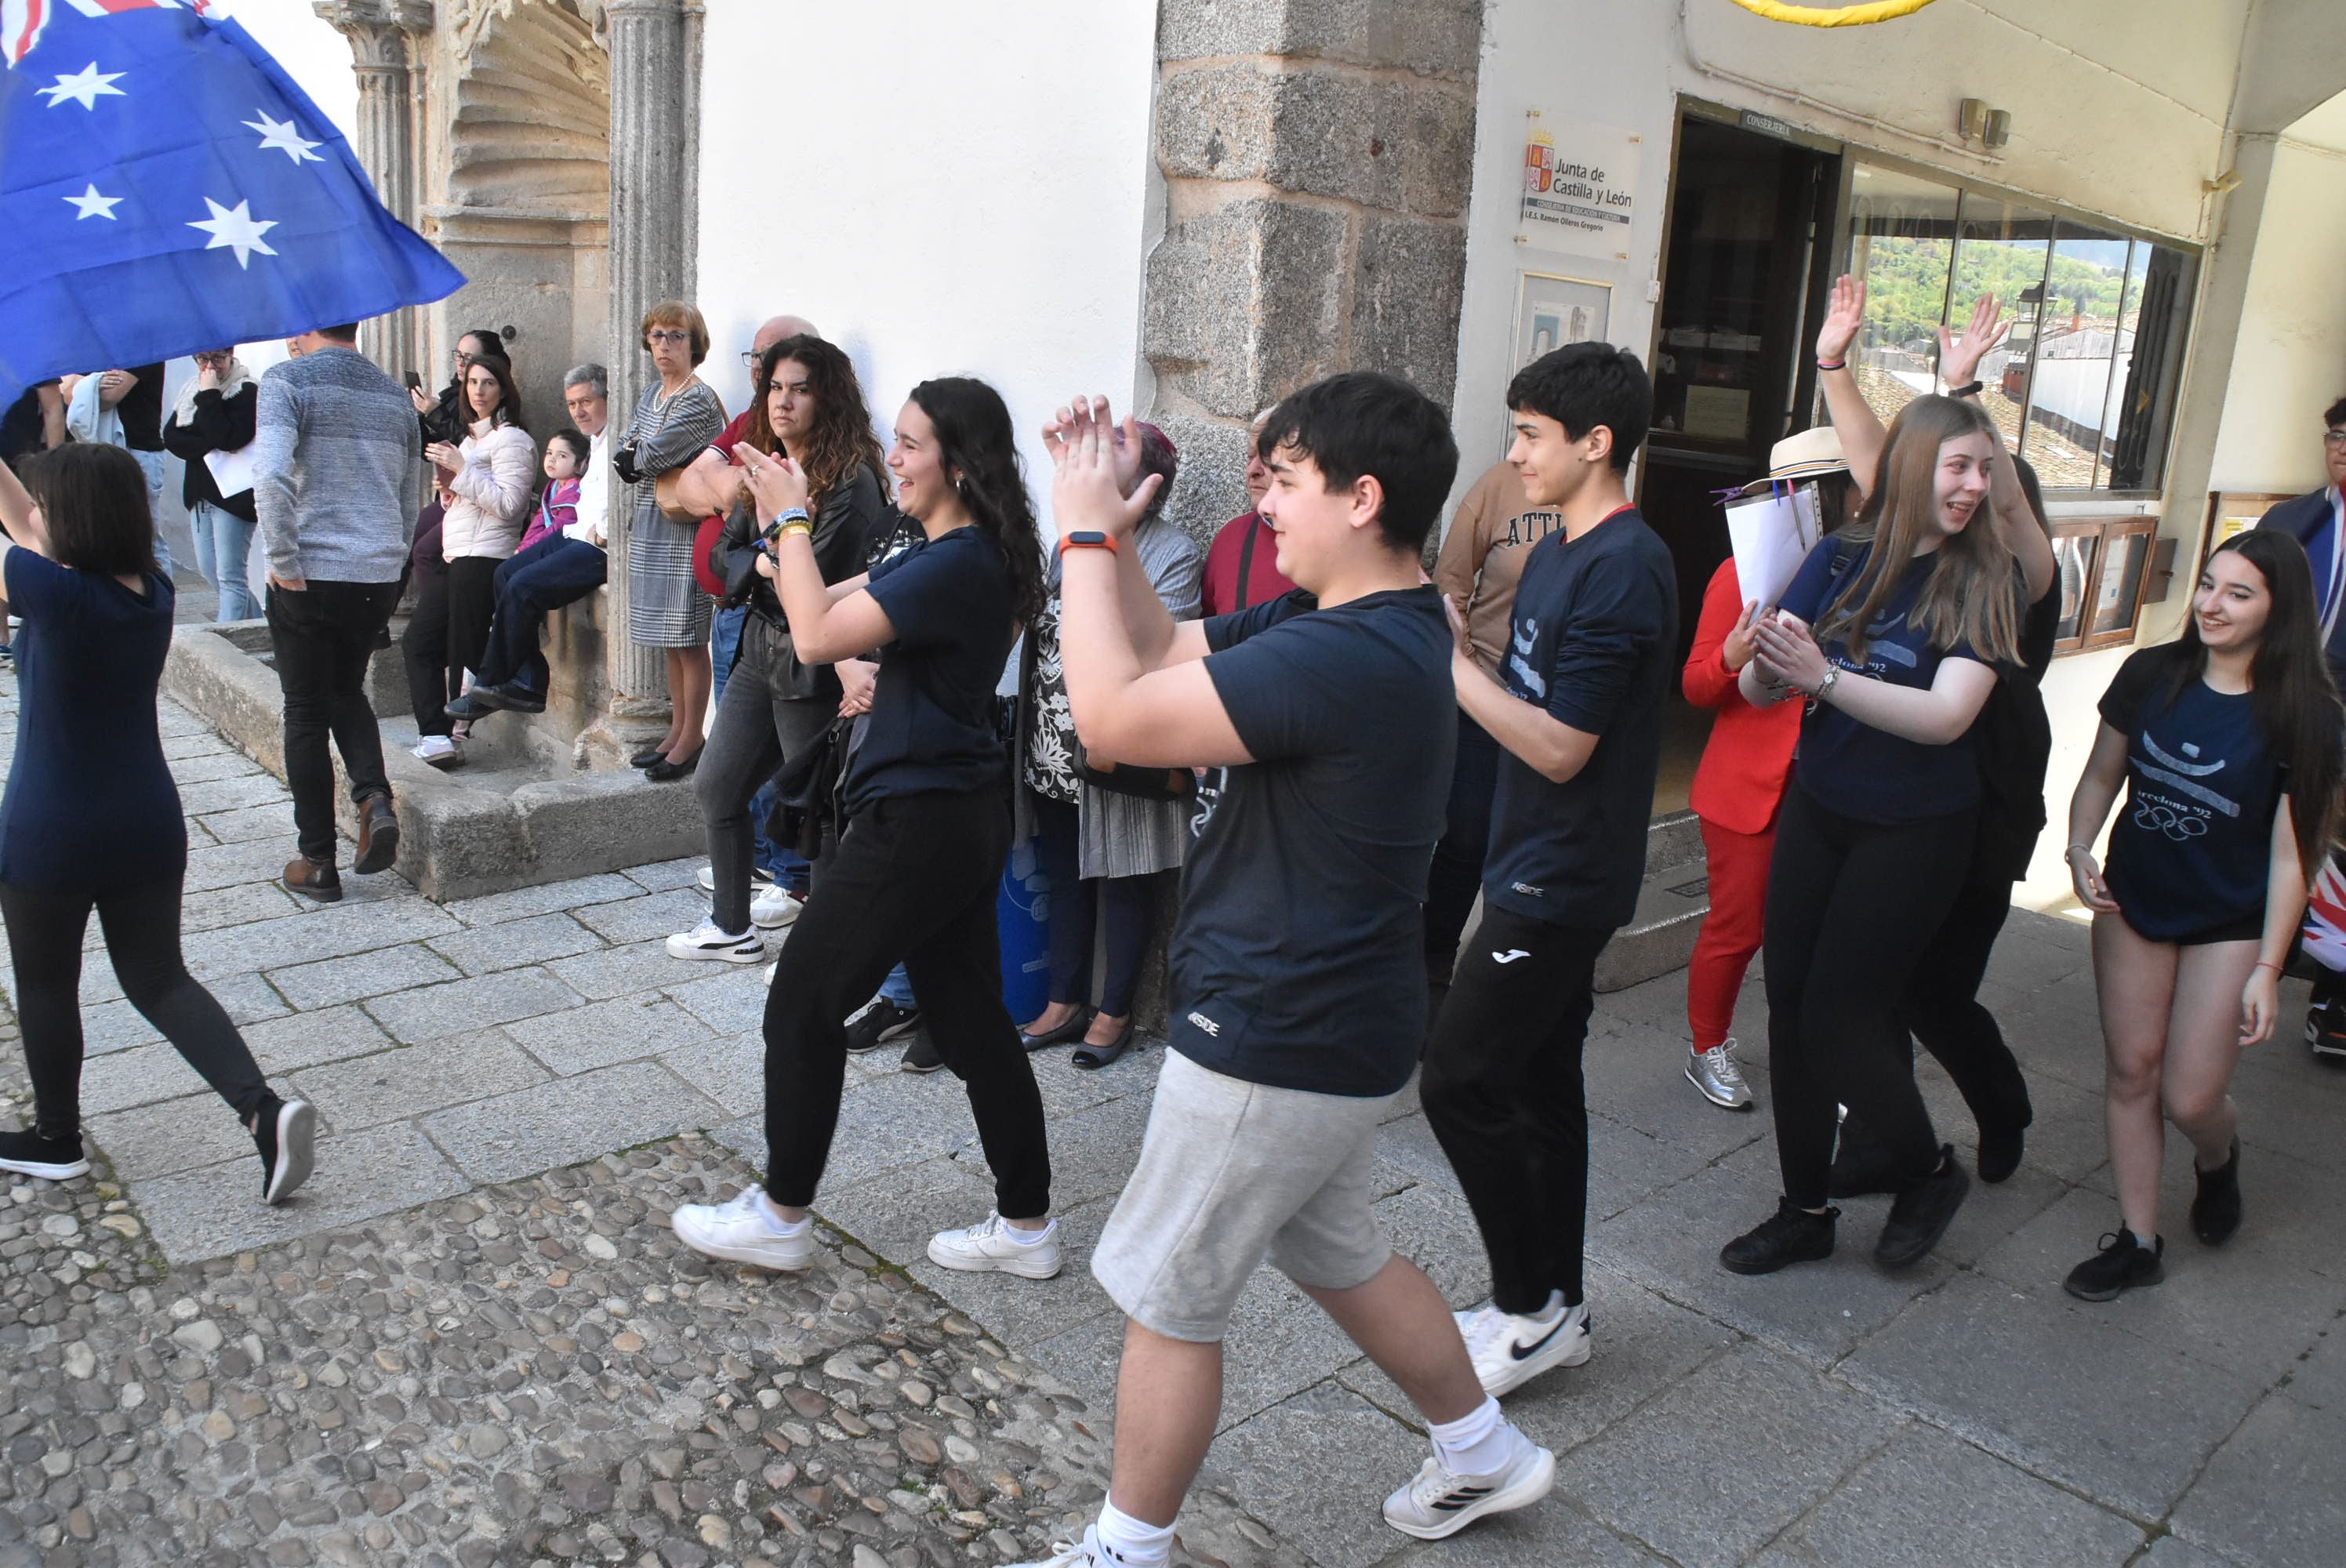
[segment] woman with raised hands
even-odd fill
[[[2181,639],[2131,654],[2100,701],[2101,727],[2071,803],[2066,854],[2079,901],[2094,911],[2093,958],[2106,1055],[2106,1117],[2121,1223],[2064,1281],[2070,1295],[2097,1302],[2163,1278],[2164,1243],[2157,1226],[2166,1120],[2191,1140],[2198,1185],[2189,1222],[2203,1245],[2220,1246],[2240,1225],[2239,1113],[2228,1087],[2240,1052],[2271,1034],[2278,1006],[2277,984],[2338,816],[2341,707],[2326,662],[2306,552],[2286,531],[2260,528],[2232,536],[2209,555]],[[2101,866],[2092,850],[2123,785],[2127,795]]]
[[[2017,660],[2022,600],[2043,587],[2004,541],[2009,524],[1981,514],[2003,509],[1996,436],[1976,404],[1923,396],[1902,411],[1887,433],[1872,490],[1854,526],[1814,548],[1774,608],[1753,626],[1754,657],[1737,677],[1745,700],[1763,708],[1797,693],[1807,701],[1794,769],[1780,809],[1764,916],[1771,1095],[1784,1190],[1777,1214],[1721,1249],[1724,1267],[1754,1275],[1831,1255],[1838,1211],[1828,1204],[1839,1102],[1864,1117],[1892,1163],[1898,1192],[1875,1256],[1892,1268],[1916,1261],[1936,1245],[1966,1194],[1969,1179],[1937,1137],[1917,1088],[1899,1010],[1902,994],[1953,901],[1971,852],[1981,792],[1968,735],[2003,667]]]
[[[1002,993],[995,906],[1010,840],[1006,753],[994,721],[994,692],[1019,627],[1031,623],[1044,600],[1041,545],[1007,409],[992,386],[970,378],[941,378],[918,384],[899,412],[888,461],[899,507],[921,524],[923,541],[855,577],[828,584],[818,554],[809,476],[796,460],[740,449],[770,575],[797,659],[817,665],[880,653],[866,732],[844,775],[847,823],[779,958],[763,1015],[769,1167],[763,1189],[745,1188],[726,1205],[679,1207],[672,1225],[686,1244],[711,1256],[785,1270],[809,1267],[815,1252],[809,1212],[836,1127],[847,1054],[846,1021],[903,960],[943,1064],[963,1080],[995,1186],[995,1210],[978,1225],[938,1233],[927,1250],[940,1267],[1047,1279],[1061,1268],[1041,1098]]]
[[[274,1093],[222,1006],[186,969],[179,939],[188,831],[158,730],[157,695],[173,629],[174,586],[156,561],[146,475],[128,452],[104,443],[73,443],[29,462],[25,483],[0,464],[0,575],[11,610],[24,620],[15,643],[20,724],[0,815],[0,919],[5,919],[34,1106],[31,1128],[0,1134],[0,1171],[63,1181],[88,1171],[78,1100],[85,1049],[78,997],[85,928],[96,910],[108,960],[126,997],[236,1113],[260,1156],[262,1201],[280,1203],[311,1175],[315,1117],[309,1104]]]

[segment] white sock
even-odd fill
[[[1031,1222],[1003,1221],[1005,1233],[1016,1243],[1028,1246],[1039,1244],[1050,1235],[1056,1223],[1054,1219],[1046,1218],[1038,1226],[1030,1227]]]
[[[1121,1568],[1163,1568],[1168,1562],[1174,1525],[1154,1526],[1120,1512],[1110,1500],[1104,1502],[1095,1529],[1097,1543]]]
[[[805,1234],[811,1223],[811,1214],[793,1223],[784,1218],[778,1207],[770,1196],[760,1194],[760,1202],[764,1217],[776,1234],[784,1237],[795,1237]]]
[[[1487,1396],[1480,1406],[1454,1422],[1432,1424],[1428,1431],[1438,1459],[1454,1475],[1486,1477],[1505,1469],[1521,1438],[1504,1420],[1496,1400]]]
[[[1546,1302],[1535,1312],[1520,1316],[1520,1320],[1544,1327],[1554,1323],[1566,1309],[1561,1290],[1552,1290]]]

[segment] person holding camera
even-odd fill
[[[671,522],[659,504],[654,481],[664,473],[688,465],[727,423],[722,402],[694,372],[706,357],[711,339],[701,311],[680,300],[654,304],[641,320],[641,341],[660,377],[640,397],[632,424],[613,456],[620,480],[634,487],[627,544],[628,578],[627,636],[636,645],[664,650],[671,712],[669,730],[658,743],[629,759],[657,782],[684,777],[697,768],[703,746],[702,723],[713,680],[709,648],[711,606],[692,571],[697,522]]]
[[[694,787],[709,838],[713,889],[711,914],[694,930],[668,937],[668,952],[679,959],[754,963],[765,956],[757,928],[786,925],[796,915],[797,901],[778,886],[751,898],[752,797],[783,763],[816,743],[842,709],[842,688],[828,665],[800,662],[772,581],[756,568],[770,542],[759,527],[754,505],[746,495],[732,509],[719,540],[725,561],[725,606],[749,610]],[[750,423],[732,462],[746,465],[750,453],[787,456],[807,477],[816,563],[827,585],[860,572],[867,542],[882,515],[882,453],[854,369],[842,351],[817,336],[801,334],[771,344],[760,357]]]

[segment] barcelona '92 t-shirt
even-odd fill
[[[2269,750],[2248,695],[2218,693],[2193,674],[2169,701],[2176,647],[2170,645],[2137,651],[2123,665],[2098,705],[2102,719],[2127,737],[2127,789],[2110,834],[2105,880],[2127,924],[2147,939],[2164,942],[2260,916],[2265,904],[2272,825],[2287,775]]]

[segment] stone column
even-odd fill
[[[315,11],[351,40],[359,92],[354,151],[386,209],[412,228],[416,220],[415,106],[423,99],[425,85],[419,39],[429,36],[433,22],[430,0],[317,0]],[[362,323],[360,348],[396,380],[410,371],[424,372],[413,309]]]
[[[603,9],[610,60],[609,353],[614,445],[623,434],[650,372],[638,333],[643,311],[662,299],[690,297],[697,219],[699,5],[695,0],[609,0]],[[581,750],[600,759],[631,752],[666,729],[669,718],[663,651],[635,646],[627,635],[627,533],[636,493],[613,478],[606,641],[611,697],[606,718],[581,738]]]
[[[1446,406],[1454,391],[1481,36],[1482,0],[1161,0],[1155,151],[1165,187],[1165,234],[1148,261],[1141,343],[1157,387],[1151,414],[1181,448],[1183,478],[1171,514],[1201,541],[1244,507],[1245,430],[1253,414],[1301,384],[1341,369],[1373,369],[1402,376]]]

